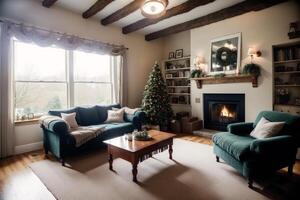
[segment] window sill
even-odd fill
[[[20,126],[27,125],[38,124],[39,120],[40,119],[30,119],[26,120],[22,120],[16,121],[14,122],[15,126]]]

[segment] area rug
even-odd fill
[[[113,164],[115,172],[109,170],[106,151],[104,150],[86,153],[67,160],[69,167],[62,167],[60,163],[55,161],[46,160],[35,163],[30,166],[33,171],[40,179],[54,196],[60,200],[92,200],[96,199],[111,200],[120,200],[124,199],[133,200],[189,200],[212,199],[247,199],[251,200],[266,199],[270,199],[274,195],[280,198],[285,193],[284,189],[273,187],[269,184],[264,188],[260,188],[252,190],[247,187],[247,181],[241,176],[231,167],[224,163],[217,163],[211,146],[200,144],[179,139],[175,139],[174,146],[173,160],[168,159],[168,151],[160,153],[144,161],[138,165],[138,177],[139,183],[132,183],[131,164],[121,159],[115,159]],[[278,180],[285,184],[280,177]],[[286,175],[281,175],[284,179]]]

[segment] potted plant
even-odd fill
[[[260,66],[254,63],[249,63],[251,64],[246,64],[243,69],[243,74],[256,76],[257,77],[261,75]]]

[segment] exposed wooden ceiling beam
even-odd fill
[[[57,0],[43,0],[42,4],[43,6],[48,8],[52,6]]]
[[[154,19],[145,18],[129,25],[124,27],[122,30],[123,33],[126,34],[136,31],[145,27],[151,25],[168,18],[181,14],[188,12],[192,10],[197,7],[202,6],[215,1],[216,0],[189,0],[177,6],[171,8],[166,11],[166,14],[158,18]]]
[[[218,11],[199,18],[192,20],[176,25],[170,27],[153,33],[151,33],[145,36],[145,41],[149,41],[162,37],[172,34],[184,31],[203,26],[223,20],[247,13],[247,12],[263,10],[264,9],[280,3],[288,1],[289,0],[247,0],[242,2],[226,8],[222,9]]]
[[[97,2],[92,5],[89,9],[85,11],[82,15],[83,18],[87,18],[91,17],[99,12],[103,9],[114,0],[98,0]]]
[[[125,17],[138,9],[142,6],[142,3],[146,0],[134,0],[134,1],[130,3],[124,7],[118,10],[112,14],[100,21],[102,25],[107,25],[115,22]]]

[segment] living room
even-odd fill
[[[299,129],[300,97],[299,79],[300,63],[300,4],[296,1],[289,1],[195,0],[97,0],[76,1],[66,0],[1,0],[0,5],[1,42],[0,73],[0,145],[0,199],[220,199],[299,199],[300,171]],[[255,132],[263,123],[268,124],[270,135],[262,131]],[[102,148],[80,149],[91,142]],[[74,129],[74,135],[60,136]],[[134,141],[139,136],[150,141]],[[122,125],[115,122],[120,114]],[[125,145],[135,143],[134,150]],[[121,144],[113,139],[123,138]],[[151,13],[161,8],[160,14]],[[109,123],[98,126],[100,121]],[[76,153],[68,153],[76,148]]]

